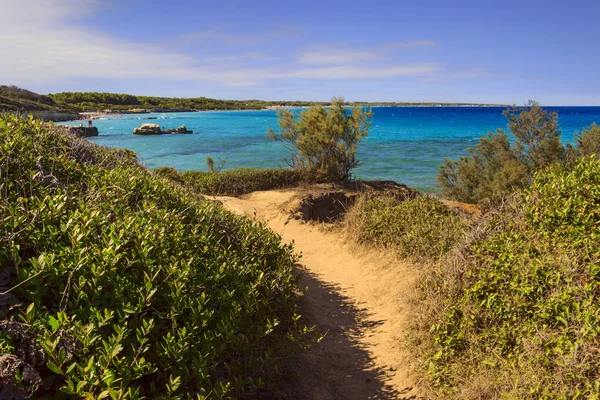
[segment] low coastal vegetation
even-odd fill
[[[0,266],[0,392],[8,398],[30,396],[36,398],[208,398],[239,397],[264,393],[275,382],[282,361],[298,347],[304,330],[295,311],[299,289],[293,269],[297,259],[289,245],[282,245],[279,237],[258,222],[236,216],[136,164],[134,152],[102,148],[41,121],[6,115],[0,117]]]
[[[380,247],[393,251],[401,257],[413,259],[417,261],[430,261],[440,258],[454,248],[471,228],[475,220],[471,215],[448,207],[435,198],[417,196],[411,199],[400,198],[384,194],[374,195],[363,195],[348,212],[344,220],[344,226],[350,238],[358,243]]]
[[[14,86],[0,85],[0,112],[27,113],[34,113],[42,118],[49,119],[53,118],[57,120],[77,119],[78,115],[77,110],[67,105],[58,105],[51,97],[42,95]]]
[[[278,189],[286,188],[295,186],[307,181],[308,178],[305,171],[300,169],[286,169],[282,168],[266,169],[247,169],[243,168],[220,172],[188,171],[181,173],[170,167],[162,167],[154,170],[156,174],[163,176],[194,190],[195,192],[206,195],[221,196],[238,196],[256,191]]]
[[[58,106],[53,99],[48,96],[41,95],[15,86],[0,85],[0,110],[11,111],[49,110],[57,108]]]
[[[598,327],[600,319],[599,285],[600,235],[600,160],[595,156],[577,159],[572,165],[556,164],[536,174],[531,186],[509,200],[500,208],[488,213],[484,222],[470,235],[461,248],[425,275],[419,305],[419,321],[415,330],[415,344],[434,397],[483,399],[596,398],[600,395],[599,376],[600,352]]]

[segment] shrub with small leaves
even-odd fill
[[[5,115],[0,117],[0,265],[8,277],[8,292],[0,297],[0,351],[21,363],[14,368],[13,385],[4,388],[27,396],[26,390],[35,389],[35,398],[231,398],[257,393],[272,384],[282,361],[300,345],[303,330],[295,308],[298,286],[292,267],[297,260],[290,245],[281,245],[280,238],[260,223],[234,215],[138,165],[132,152],[106,149],[65,133],[62,129],[37,121]]]
[[[557,164],[535,176],[531,187],[503,208],[490,214],[487,220],[453,257],[446,259],[424,279],[422,286],[421,311],[416,329],[417,345],[434,397],[465,399],[552,399],[598,398],[600,394],[600,254],[600,160],[595,156],[577,159],[573,165]]]

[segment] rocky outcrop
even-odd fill
[[[134,135],[150,135],[173,134],[190,134],[194,132],[187,129],[185,125],[183,125],[177,128],[168,129],[163,131],[158,124],[143,123],[140,127],[134,129],[133,132]]]
[[[99,132],[97,127],[77,126],[71,126],[66,129],[71,133],[76,135],[80,137],[89,137],[98,136]]]
[[[133,132],[134,135],[157,135],[164,134],[164,132],[163,132],[158,124],[154,124],[144,123],[139,127],[134,129]]]

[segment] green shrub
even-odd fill
[[[239,217],[140,167],[131,152],[105,149],[38,121],[2,115],[0,125],[0,287],[11,292],[0,296],[0,361],[4,394],[32,394],[37,398],[205,398],[240,397],[272,383],[282,361],[295,348],[302,331],[295,309],[298,288],[292,267],[297,260],[290,246],[281,246],[280,238],[258,222]]]
[[[531,188],[503,209],[493,214],[464,247],[462,251],[441,263],[438,269],[426,276],[422,286],[421,310],[427,310],[417,327],[420,352],[427,375],[436,397],[464,399],[469,398],[550,399],[598,398],[600,394],[600,267],[600,162],[597,157],[578,159],[573,165],[556,165],[535,177]]]
[[[506,110],[504,114],[509,122],[508,126],[515,139],[512,145],[506,132],[502,129],[481,138],[476,146],[468,150],[469,156],[461,158],[457,161],[446,160],[440,168],[437,179],[443,196],[466,203],[477,203],[483,206],[497,205],[512,194],[530,184],[533,173],[555,162],[564,161],[565,150],[560,141],[560,131],[558,127],[558,114],[544,111],[536,102],[530,102],[526,109],[515,108]]]
[[[399,200],[391,196],[375,196],[371,195],[361,197],[346,216],[345,223],[354,240],[363,244],[369,244],[395,250],[400,256],[418,259],[436,259],[449,251],[461,240],[471,223],[470,219],[449,208],[435,199],[424,197],[418,197],[413,199]]]
[[[307,175],[303,170],[297,169],[238,169],[222,172],[187,171],[180,173],[171,168],[164,167],[155,170],[156,173],[177,182],[181,183],[199,193],[207,195],[238,196],[256,191],[279,189],[296,186],[307,180]]]
[[[301,112],[297,119],[294,111],[280,110],[278,114],[281,133],[276,133],[270,128],[268,135],[271,139],[284,142],[293,154],[292,158],[286,161],[293,167],[307,170],[320,181],[329,181],[338,182],[348,180],[351,176],[351,171],[361,163],[355,158],[358,145],[362,138],[368,135],[368,130],[372,123],[372,113],[370,109],[365,111],[361,107],[347,108],[343,98],[333,98],[330,108],[326,108],[321,105],[315,105]]]

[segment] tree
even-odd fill
[[[517,158],[525,164],[530,172],[534,172],[555,162],[563,160],[565,150],[560,141],[561,132],[558,126],[558,116],[556,112],[549,113],[549,112],[540,107],[539,103],[529,100],[526,111],[516,107],[503,111],[509,123],[508,128],[515,137],[514,150]]]
[[[444,196],[467,203],[477,203],[486,206],[500,203],[506,196],[530,184],[534,172],[552,163],[565,160],[565,150],[560,141],[560,133],[557,114],[544,111],[537,102],[530,101],[525,109],[514,107],[503,112],[508,121],[509,130],[514,136],[514,143],[511,144],[507,133],[501,129],[482,137],[474,148],[468,149],[469,156],[461,158],[457,161],[446,160],[440,168],[437,178]]]
[[[575,141],[577,145],[576,150],[577,156],[588,156],[594,154],[600,155],[600,127],[594,123],[586,130],[583,130],[581,134],[575,134]]]
[[[271,139],[283,142],[292,152],[292,157],[286,160],[290,166],[297,168],[305,168],[314,175],[317,180],[326,181],[345,181],[351,177],[351,171],[359,165],[360,161],[355,157],[358,145],[362,138],[368,135],[368,130],[372,123],[372,111],[357,107],[349,109],[346,105],[343,98],[333,98],[329,108],[317,105],[301,112],[298,117],[293,111],[281,110],[278,113],[280,132],[276,133],[270,128],[268,135]]]

